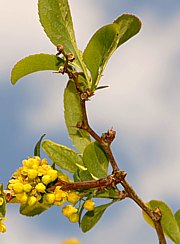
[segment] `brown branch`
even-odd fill
[[[88,88],[85,93],[81,91],[80,85],[78,81],[78,75],[73,75],[73,72],[68,70],[68,66],[67,64],[65,72],[69,75],[69,77],[73,79],[75,83],[77,91],[79,92],[81,98],[80,102],[82,110],[82,120],[77,125],[78,128],[86,130],[97,142],[99,142],[104,149],[107,155],[113,169],[113,172],[111,176],[95,181],[80,182],[68,183],[61,182],[57,183],[60,184],[64,190],[71,189],[86,189],[96,187],[106,187],[114,185],[115,186],[120,183],[124,188],[125,191],[129,198],[131,198],[152,220],[154,224],[160,244],[166,244],[166,240],[164,235],[160,221],[161,217],[161,213],[159,209],[154,210],[154,211],[147,206],[142,199],[138,196],[134,190],[125,179],[126,173],[125,173],[123,178],[121,174],[124,171],[120,171],[115,159],[111,150],[110,145],[116,134],[113,135],[111,140],[107,142],[107,136],[109,131],[100,137],[89,125],[88,120],[86,109],[86,103],[89,99],[88,98],[93,95]],[[65,57],[67,61],[67,56],[65,56]]]
[[[57,186],[61,186],[61,188],[63,191],[76,190],[83,189],[98,188],[101,190],[108,188],[114,187],[122,181],[125,177],[127,173],[122,171],[121,170],[118,177],[114,174],[112,174],[104,178],[102,178],[98,180],[94,180],[79,182],[67,182],[60,179],[52,186],[47,189],[49,191],[54,191]]]

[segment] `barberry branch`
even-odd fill
[[[161,220],[161,212],[159,209],[153,210],[148,207],[143,200],[139,197],[130,184],[126,181],[125,177],[127,173],[123,174],[122,178],[122,172],[119,168],[113,154],[110,146],[115,137],[115,131],[109,129],[108,132],[104,133],[100,136],[91,128],[89,124],[88,119],[86,108],[86,103],[93,94],[88,87],[85,92],[82,90],[80,85],[78,81],[78,73],[72,71],[68,69],[68,62],[73,60],[68,60],[68,55],[64,54],[64,50],[59,52],[62,53],[66,59],[65,64],[62,74],[67,73],[70,79],[73,79],[77,90],[80,96],[80,103],[82,111],[82,121],[79,121],[76,126],[77,128],[86,130],[103,148],[111,164],[113,171],[111,175],[106,178],[84,182],[79,182],[69,183],[60,181],[56,184],[61,185],[63,190],[70,189],[84,189],[98,187],[102,187],[106,188],[110,186],[117,186],[115,185],[120,184],[123,186],[125,194],[124,197],[127,196],[133,200],[152,220],[154,224],[159,241],[160,244],[166,244],[166,240],[163,231],[160,220]]]

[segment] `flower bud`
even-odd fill
[[[42,182],[46,185],[50,183],[51,182],[51,178],[50,175],[44,175],[42,178]]]
[[[16,182],[18,183],[13,184],[13,189],[15,193],[22,193],[24,190],[23,184],[19,182],[20,183]]]
[[[4,201],[4,200],[1,196],[0,198],[0,206],[2,206]]]
[[[71,205],[65,205],[67,206],[63,207],[62,212],[63,215],[69,218],[71,215],[77,213],[78,210],[76,210],[78,209]]]
[[[68,61],[73,62],[75,59],[74,54],[70,53],[68,53],[67,56]]]
[[[45,201],[49,204],[53,204],[55,200],[55,196],[54,193],[47,193],[49,194],[45,194],[44,197]]]
[[[68,218],[70,222],[74,223],[79,221],[79,214],[77,213],[73,213],[75,214],[70,215]]]
[[[90,199],[89,199],[85,201],[84,205],[83,205],[86,210],[90,211],[94,210],[95,202],[94,202]]]
[[[31,181],[32,180],[36,178],[38,174],[37,170],[33,169],[29,169],[28,172],[28,177]]]
[[[29,206],[33,206],[37,201],[37,198],[34,196],[30,196],[28,199],[28,204]]]
[[[64,46],[62,44],[58,44],[57,47],[58,54],[61,54],[64,50]]]
[[[56,170],[51,169],[47,171],[47,175],[48,175],[51,177],[51,181],[57,180],[56,179],[58,175],[58,174],[57,170]]]
[[[20,193],[16,194],[16,199],[22,204],[26,204],[28,199],[28,197],[26,193],[24,192],[22,193]]]
[[[23,186],[25,192],[28,193],[32,190],[32,188],[31,184],[28,183]]]
[[[69,194],[68,192],[68,202],[69,202],[73,204],[75,204],[79,199],[79,195],[78,194],[74,192],[70,192]]]
[[[0,218],[0,233],[2,233],[6,232],[6,227],[2,221],[6,219],[4,218]]]
[[[46,186],[42,183],[38,183],[35,187],[38,192],[43,193],[45,192],[46,188]]]

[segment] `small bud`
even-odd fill
[[[24,190],[23,184],[19,182],[20,183],[16,183],[13,185],[13,189],[15,193],[22,193]]]
[[[58,55],[62,53],[64,50],[64,46],[62,44],[58,44],[57,47]]]
[[[16,194],[16,199],[22,204],[26,204],[28,199],[28,197],[26,193],[24,192],[22,193],[20,193]]]
[[[51,169],[47,171],[47,175],[49,175],[51,177],[51,181],[53,181],[57,179],[58,174],[57,170],[55,170]]]
[[[70,192],[68,195],[68,202],[73,203],[71,204],[75,204],[79,199],[79,195],[78,194],[74,192]]]
[[[4,218],[0,218],[0,233],[2,233],[6,232],[6,227],[2,221],[6,219]]]
[[[74,223],[79,221],[79,214],[77,213],[70,215],[68,218],[70,222]]]
[[[28,172],[28,178],[31,180],[35,179],[38,175],[38,171],[34,169],[29,169]]]
[[[83,205],[86,210],[90,211],[94,210],[95,203],[90,199],[89,199],[85,201],[84,205]]]
[[[1,196],[0,198],[0,206],[2,206],[4,201],[4,200]]]
[[[46,186],[42,183],[38,183],[35,188],[36,188],[37,191],[41,193],[44,193],[46,189]]]
[[[28,193],[32,190],[32,186],[28,183],[23,186],[25,192]]]
[[[55,196],[54,193],[47,193],[49,194],[45,194],[44,197],[45,201],[49,204],[53,204],[55,200]]]
[[[34,196],[30,196],[28,199],[28,204],[29,206],[33,206],[37,201],[37,198]]]
[[[73,62],[75,59],[74,54],[70,53],[69,52],[66,56],[68,60],[68,61]]]
[[[42,182],[46,185],[50,183],[51,182],[51,178],[50,175],[44,175],[42,178]]]
[[[77,213],[78,210],[76,210],[78,209],[71,205],[65,205],[67,206],[63,207],[62,212],[63,215],[69,218],[71,215]]]

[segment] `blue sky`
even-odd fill
[[[97,92],[88,105],[88,111],[90,122],[97,131],[101,133],[112,127],[117,131],[117,137],[112,147],[114,153],[121,168],[127,171],[129,181],[145,201],[156,199],[166,201],[175,212],[179,207],[180,198],[179,194],[180,146],[180,112],[179,108],[180,100],[179,66],[180,62],[180,4],[179,0],[163,1],[135,1],[81,0],[74,1],[70,1],[76,35],[80,48],[83,49],[94,32],[103,25],[112,22],[119,15],[125,12],[136,14],[141,19],[143,24],[141,32],[117,51],[111,59],[105,71],[101,84],[110,85],[108,89]],[[2,1],[1,5],[0,28],[1,33],[0,86],[0,150],[1,154],[0,165],[0,182],[7,182],[13,171],[21,165],[21,160],[32,154],[35,143],[43,133],[47,133],[47,138],[71,146],[70,140],[68,139],[63,117],[63,90],[66,84],[66,78],[50,72],[42,72],[25,77],[15,86],[10,85],[10,73],[13,66],[18,60],[30,54],[37,53],[56,53],[56,49],[45,35],[38,21],[37,6],[37,1],[21,1]],[[154,231],[145,223],[137,206],[128,199],[111,207],[105,214],[97,227],[87,234],[82,234],[77,226],[69,223],[61,214],[59,209],[53,208],[39,217],[33,218],[26,218],[18,214],[18,208],[14,206],[8,206],[7,234],[1,236],[0,244],[19,243],[56,244],[69,237],[76,236],[85,244],[100,243],[102,239],[104,244],[121,242],[125,244],[134,243],[157,243]]]

